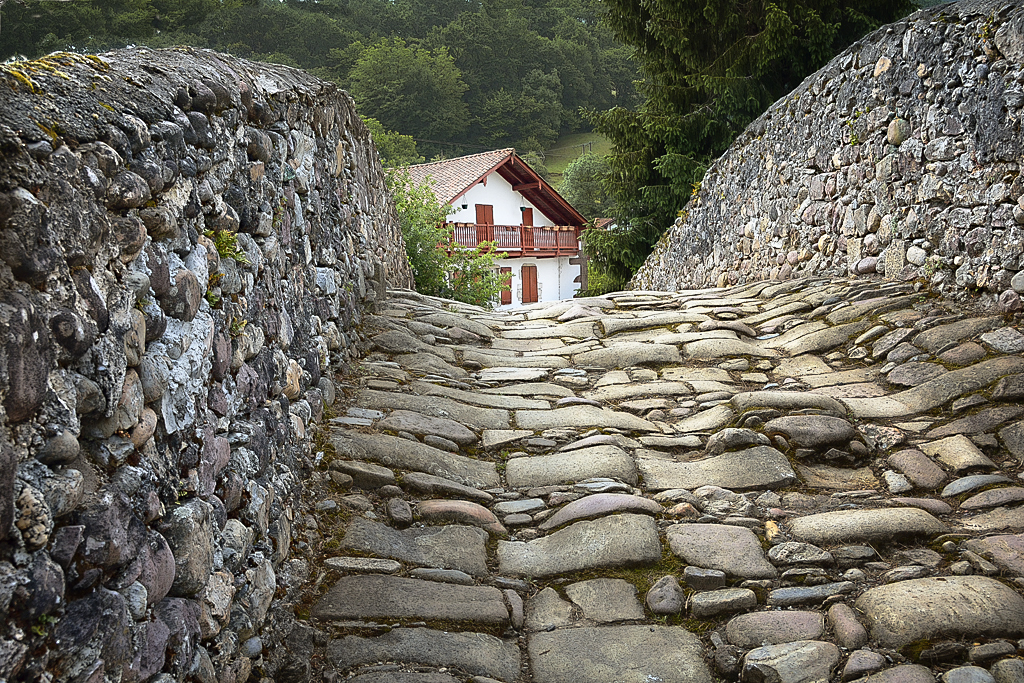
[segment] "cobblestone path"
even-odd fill
[[[323,470],[313,475],[331,492],[303,522],[311,537],[339,529],[308,618],[331,637],[320,643],[332,680],[365,683],[535,682],[540,683],[699,683],[716,680],[787,683],[868,679],[891,683],[1024,681],[1024,469],[1024,336],[1001,316],[977,314],[914,291],[913,285],[865,281],[801,281],[688,292],[628,292],[494,313],[397,290],[370,320],[374,345],[331,425]]]

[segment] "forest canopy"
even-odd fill
[[[599,22],[600,0],[0,0],[0,59],[18,55],[32,58],[58,50],[97,52],[133,44],[162,47],[185,44],[298,67],[335,82],[352,93],[363,116],[375,118],[384,129],[414,137],[421,155],[450,157],[511,145],[521,152],[542,151],[561,134],[589,127],[580,114],[584,109],[635,108],[638,103],[634,82],[639,75],[627,49],[614,39],[610,29]]]

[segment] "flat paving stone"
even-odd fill
[[[927,433],[926,438],[937,439],[959,434],[975,434],[992,430],[1024,413],[1024,406],[1008,405],[982,409],[972,415],[950,422]]]
[[[704,653],[698,637],[681,627],[637,625],[563,629],[528,636],[527,646],[534,683],[696,683],[711,683],[711,675],[704,661]]]
[[[495,335],[495,331],[485,324],[467,317],[463,315],[459,315],[447,312],[436,312],[417,317],[416,320],[441,327],[462,329],[487,339],[492,339]]]
[[[803,586],[780,588],[771,591],[768,596],[767,601],[768,606],[780,608],[818,604],[836,596],[853,592],[857,586],[852,582],[846,581],[809,586]]]
[[[843,402],[854,416],[862,419],[903,417],[927,412],[944,405],[949,401],[982,389],[1005,375],[1024,371],[1024,358],[1014,357],[999,357],[958,370],[952,371],[911,389],[887,397],[843,399]]]
[[[1024,534],[1008,534],[985,537],[981,539],[972,539],[965,542],[965,548],[992,562],[1006,573],[1015,576],[1024,576]]]
[[[906,449],[893,454],[887,458],[888,464],[903,473],[915,487],[931,490],[940,487],[947,478],[947,474],[922,452],[914,449]]]
[[[607,347],[574,355],[572,359],[575,365],[591,365],[606,368],[619,368],[642,365],[660,365],[680,362],[681,358],[678,348],[671,345],[648,343],[626,342],[608,343]]]
[[[958,527],[966,532],[989,533],[999,531],[1012,531],[1024,528],[1024,507],[1017,507],[1013,508],[1002,508],[957,520]]]
[[[868,677],[856,679],[853,683],[935,683],[935,676],[930,669],[921,665],[900,665],[872,674]]]
[[[500,626],[508,623],[509,615],[501,591],[496,588],[484,586],[466,586],[377,574],[342,576],[312,608],[311,614],[314,618],[328,620],[371,619],[403,619],[441,620]]]
[[[450,496],[488,503],[493,500],[493,496],[485,491],[463,485],[445,478],[419,472],[410,472],[403,475],[402,484],[406,489],[411,489],[420,493]]]
[[[538,525],[539,529],[546,531],[568,523],[584,519],[589,519],[618,512],[644,513],[654,515],[663,511],[662,506],[653,500],[639,496],[611,493],[601,493],[587,496],[567,504]]]
[[[749,579],[768,579],[777,577],[777,570],[766,558],[759,539],[749,528],[715,524],[677,524],[666,528],[666,535],[671,551],[688,565],[723,571],[729,575]]]
[[[917,386],[934,379],[948,372],[942,365],[936,363],[916,361],[900,364],[885,376],[889,383],[899,386]]]
[[[362,674],[346,679],[346,683],[460,683],[454,678],[444,673],[423,673],[392,671]]]
[[[851,491],[876,488],[879,483],[872,470],[868,467],[856,468],[835,467],[826,465],[801,465],[797,464],[796,470],[804,484],[808,487],[838,491]]]
[[[525,627],[528,632],[548,630],[571,625],[579,620],[578,615],[572,603],[562,599],[552,587],[546,587],[530,598],[526,604]]]
[[[940,495],[947,497],[957,496],[983,487],[995,484],[1012,482],[1011,480],[1001,475],[991,474],[983,475],[973,475],[959,478],[949,483],[942,491]]]
[[[391,574],[401,570],[402,566],[398,561],[374,558],[352,557],[332,557],[324,559],[324,565],[333,570],[348,572],[377,573],[384,573]]]
[[[651,422],[628,413],[589,406],[574,406],[542,411],[522,410],[515,412],[516,427],[537,431],[563,427],[580,428],[598,427],[603,428],[616,428],[631,431],[660,432],[659,428]]]
[[[512,642],[481,633],[460,633],[421,628],[398,628],[376,637],[348,636],[330,641],[327,650],[328,660],[337,668],[343,670],[384,661],[392,661],[438,667],[456,667],[474,675],[485,676],[507,682],[517,681],[521,671],[519,648]]]
[[[988,332],[982,334],[980,338],[982,342],[996,352],[1010,354],[1024,352],[1024,336],[1016,329],[1012,327],[1003,327],[998,329]]]
[[[496,367],[500,368],[557,369],[566,368],[570,365],[568,360],[559,356],[530,356],[498,355],[492,352],[484,352],[474,349],[465,349],[463,353],[463,363],[475,363],[484,368]]]
[[[729,452],[694,462],[675,462],[658,458],[637,457],[637,465],[643,477],[645,488],[650,491],[657,491],[680,488],[690,490],[707,484],[733,490],[763,489],[789,485],[796,481],[796,475],[786,457],[776,449],[765,446],[756,446],[745,450]]]
[[[857,435],[852,424],[842,418],[824,415],[802,415],[781,417],[771,420],[765,424],[763,430],[767,435],[782,434],[792,446],[810,448],[819,448],[825,446],[846,443]]]
[[[331,442],[337,452],[393,468],[413,470],[439,476],[470,487],[484,489],[496,486],[501,482],[494,463],[477,460],[398,437],[382,434],[366,434],[359,432],[335,429],[331,434]]]
[[[361,517],[353,517],[342,540],[342,547],[351,550],[357,550],[404,562],[433,567],[457,569],[476,576],[482,576],[488,573],[486,563],[487,553],[486,546],[488,533],[476,527],[454,525],[419,529],[396,530],[384,524]]]
[[[523,409],[547,409],[549,405],[547,401],[512,395],[497,395],[474,391],[469,391],[423,381],[414,381],[411,387],[416,393],[425,396],[440,396],[464,403],[486,407],[510,410]]]
[[[757,607],[757,596],[752,590],[745,588],[724,588],[718,590],[699,592],[690,597],[689,606],[690,613],[694,618],[705,619],[725,614],[750,610]]]
[[[796,356],[811,353],[818,353],[831,350],[838,346],[847,343],[850,339],[864,331],[871,325],[871,321],[860,321],[826,328],[806,335],[785,344],[781,347],[789,356]]]
[[[824,619],[820,613],[805,611],[768,611],[750,613],[731,618],[726,627],[726,638],[731,644],[744,648],[752,648],[764,645],[777,644],[801,640],[817,640],[824,632]]]
[[[450,364],[432,353],[417,352],[395,356],[394,360],[404,369],[415,372],[438,375],[454,379],[465,379],[469,373],[462,368]]]
[[[545,382],[524,381],[526,382],[497,387],[492,387],[480,389],[480,394],[492,394],[506,396],[537,396],[570,397],[575,395],[572,390],[562,385]],[[492,381],[484,378],[483,373],[489,371],[485,370],[480,373],[481,381]]]
[[[478,441],[479,437],[471,430],[457,421],[446,418],[431,417],[416,412],[404,410],[395,410],[385,418],[377,423],[378,429],[396,431],[406,431],[418,436],[431,435],[438,436],[464,446],[472,444]]]
[[[506,339],[546,339],[562,337],[568,337],[583,339],[596,336],[597,331],[594,323],[586,322],[573,322],[575,323],[557,324],[544,326],[530,327],[522,326],[501,331],[500,336]]]
[[[919,347],[933,353],[951,344],[999,327],[1003,320],[997,316],[981,318],[972,318],[938,326],[922,332],[913,339],[913,343]]]
[[[510,458],[506,464],[506,481],[511,488],[546,486],[579,481],[596,477],[614,478],[635,486],[638,481],[637,469],[633,459],[623,449],[610,445],[601,445],[548,455]]]
[[[357,400],[360,406],[381,410],[409,410],[427,416],[451,419],[475,429],[510,429],[510,414],[507,410],[470,405],[442,396],[423,396],[415,394],[391,392],[363,389],[358,392]]]
[[[703,361],[709,361],[738,356],[747,356],[763,358],[774,358],[779,356],[779,352],[772,349],[764,348],[756,344],[735,339],[723,338],[715,338],[711,339],[703,339],[684,344],[683,353],[688,360]]]
[[[920,445],[921,450],[956,472],[976,467],[993,469],[997,466],[967,437],[961,434],[957,434],[940,440]]]
[[[741,676],[744,681],[771,681],[777,683],[828,683],[832,671],[841,659],[840,651],[834,644],[822,641],[805,641],[763,646],[751,650],[744,656]]]
[[[528,542],[499,541],[497,552],[500,573],[504,575],[542,577],[588,569],[631,566],[655,563],[661,559],[661,549],[656,520],[645,515],[621,514],[590,521],[579,522],[539,539]]]
[[[598,401],[618,401],[637,398],[675,396],[691,395],[695,392],[692,383],[660,380],[640,383],[627,383],[606,385],[583,393],[587,398]]]
[[[872,640],[883,647],[898,648],[925,639],[990,636],[1005,638],[1018,638],[1024,635],[1024,599],[1010,587],[991,578],[978,576],[944,576],[908,580],[870,589],[856,600],[856,607],[867,619]]]
[[[843,403],[833,398],[810,392],[786,391],[757,391],[755,392],[744,392],[736,395],[729,401],[734,410],[741,413],[753,408],[772,408],[783,410],[817,409],[837,417],[845,417],[847,412]]]
[[[881,509],[845,510],[821,513],[797,518],[790,521],[790,533],[794,539],[821,546],[859,541],[878,542],[889,542],[900,538],[929,537],[949,532],[947,527],[927,512],[914,508],[885,508]]]
[[[645,618],[643,607],[639,600],[636,587],[623,579],[599,578],[567,585],[565,591],[568,598],[582,610],[584,619],[599,623],[612,623],[620,621],[640,620]]]
[[[486,367],[478,373],[478,377],[481,381],[488,382],[532,382],[536,380],[541,379],[549,375],[550,370],[546,368],[532,367],[506,367]]]

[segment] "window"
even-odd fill
[[[523,265],[521,270],[522,288],[522,304],[538,302],[538,292],[537,269],[536,265]]]
[[[533,209],[530,207],[525,207],[521,209],[522,217],[521,226],[533,226]]]

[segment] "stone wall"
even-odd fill
[[[881,274],[890,279],[928,281],[948,295],[975,296],[984,304],[1019,311],[1024,282],[1024,179],[1021,175],[1021,117],[1024,112],[1024,6],[1003,0],[986,0],[945,5],[917,13],[868,35],[807,80],[757,119],[706,174],[696,199],[687,207],[631,282],[634,288],[670,289],[814,275]]]
[[[0,679],[140,682],[156,675],[229,683],[247,680],[270,645],[261,639],[274,593],[302,579],[302,560],[288,559],[303,472],[313,464],[311,430],[334,398],[333,370],[357,354],[362,309],[383,295],[385,286],[411,286],[411,275],[375,152],[347,94],[298,71],[202,51],[128,49],[96,58],[65,55],[0,67],[0,610]]]

